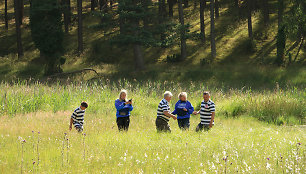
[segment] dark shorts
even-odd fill
[[[196,128],[196,132],[202,131],[205,130],[203,131],[208,131],[210,129],[209,126],[210,125],[206,125],[199,123],[197,127]]]
[[[83,130],[83,127],[79,125],[76,125],[75,128],[80,134]]]
[[[128,131],[130,120],[129,116],[125,117],[117,117],[116,123],[117,121],[118,130],[120,131],[125,130],[123,131]]]
[[[177,119],[178,121],[178,125],[180,129],[185,130],[189,129],[190,125],[190,118],[185,118],[183,119]]]
[[[158,132],[171,132],[170,126],[169,126],[168,122],[160,118],[157,118],[156,121],[156,128]]]

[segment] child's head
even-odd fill
[[[204,91],[203,94],[203,99],[206,101],[208,101],[210,97],[210,93],[208,91]]]
[[[83,110],[85,110],[88,106],[87,102],[83,101],[81,104],[80,108]]]
[[[185,92],[181,92],[178,97],[180,99],[178,100],[185,101],[187,100],[187,93]]]
[[[119,100],[124,101],[126,100],[127,96],[127,91],[123,89],[123,90],[120,91],[119,96]]]
[[[168,101],[169,103],[173,95],[172,94],[170,91],[165,91],[164,95],[164,99]]]

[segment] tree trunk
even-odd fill
[[[98,6],[97,5],[96,0],[91,0],[91,11],[94,11],[96,9],[94,8]]]
[[[83,52],[83,36],[82,21],[82,0],[77,0],[77,7],[78,23],[78,52],[81,53]]]
[[[178,0],[178,5],[179,15],[179,19],[181,26],[181,32],[180,30],[181,34],[180,36],[181,44],[181,60],[185,60],[186,56],[187,56],[186,47],[186,38],[185,33],[184,18],[182,3],[182,0]]]
[[[286,39],[285,32],[285,28],[282,23],[283,19],[284,5],[284,0],[278,0],[278,26],[277,43],[277,56],[275,62],[278,66],[281,66],[283,63],[284,54],[285,50]]]
[[[213,62],[216,57],[216,52],[215,37],[215,29],[214,14],[214,0],[210,0],[210,17],[211,23],[210,21],[211,27],[211,34],[210,32],[211,38],[211,61]]]
[[[284,7],[284,0],[278,0],[278,28],[280,28],[282,24],[283,19]]]
[[[219,18],[219,1],[217,0],[215,0],[215,18]]]
[[[169,12],[169,17],[173,17],[173,8],[174,0],[168,0]]]
[[[269,0],[262,0],[263,12],[264,22],[265,26],[267,26],[269,22]]]
[[[251,40],[253,40],[253,36],[252,25],[252,16],[253,4],[253,0],[248,0],[247,3],[248,9],[247,7],[248,11],[248,35]]]
[[[71,23],[71,4],[70,0],[62,0],[63,3],[62,3],[64,7],[63,6],[64,11],[63,14],[64,12],[64,23],[65,33],[68,33],[69,31],[69,26]]]
[[[68,33],[69,32],[69,28],[70,20],[69,21],[70,13],[70,0],[62,0],[62,4],[64,17],[64,23],[65,33]]]
[[[206,39],[205,36],[205,25],[204,21],[205,23],[204,16],[204,12],[206,4],[206,0],[200,0],[200,24],[201,36],[201,40],[204,44]]]
[[[184,8],[187,8],[189,6],[188,1],[189,0],[183,0],[184,6]]]
[[[17,48],[18,58],[24,57],[23,56],[23,50],[21,37],[20,18],[21,14],[20,16],[20,0],[14,0],[14,6],[15,20],[16,28],[17,44]]]
[[[166,7],[165,0],[159,0],[159,22],[160,26],[164,21],[166,16]],[[165,40],[165,36],[166,37],[163,31],[161,34],[161,41]]]
[[[148,0],[141,0],[142,6],[145,11],[148,11]],[[149,22],[147,17],[144,17],[143,20],[144,29],[148,30],[146,29],[148,29]]]
[[[71,15],[72,17],[71,13],[72,15],[71,8],[71,0],[66,0],[67,2],[67,17],[68,25],[72,24],[71,23]]]
[[[5,16],[4,14],[5,22],[5,27],[7,31],[8,29],[8,18],[7,11],[8,7],[7,4],[7,0],[5,0]]]
[[[296,61],[300,51],[304,42],[304,36],[301,41],[301,43],[299,47],[296,55],[294,59],[294,63]]]
[[[18,0],[20,1],[19,3],[19,7],[20,9],[19,14],[20,16],[19,15],[20,25],[24,24],[23,23],[24,9],[24,1],[22,0]]]
[[[165,0],[159,0],[159,15],[161,16],[161,20],[165,20],[164,19],[166,16],[166,12],[167,14],[166,9],[166,5]]]

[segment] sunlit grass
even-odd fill
[[[130,131],[126,133],[118,133],[115,123],[115,117],[113,113],[97,114],[88,111],[85,117],[86,121],[84,134],[78,134],[75,130],[68,132],[70,111],[56,113],[44,112],[39,112],[31,114],[18,115],[13,118],[6,116],[0,117],[0,160],[0,173],[15,173],[20,172],[22,159],[23,172],[28,173],[36,172],[41,173],[59,172],[84,173],[164,173],[175,172],[182,173],[186,172],[191,173],[232,173],[236,172],[241,173],[278,173],[287,172],[292,173],[305,172],[305,127],[280,127],[261,123],[253,119],[245,117],[238,119],[228,119],[216,117],[216,126],[209,132],[195,133],[194,129],[200,118],[191,117],[191,131],[182,133],[177,127],[177,123],[171,120],[172,134],[156,134],[154,123],[155,115],[147,114],[143,116],[134,113],[131,119]],[[22,156],[22,143],[24,151]],[[26,139],[26,144],[21,141]],[[68,133],[66,137],[64,133]]]
[[[123,80],[116,81],[98,81],[90,83],[57,83],[48,85],[40,82],[27,82],[1,83],[0,108],[0,173],[17,173],[22,171],[26,173],[57,173],[61,172],[86,173],[167,173],[172,172],[187,173],[231,173],[235,172],[242,173],[278,173],[287,172],[292,173],[305,172],[305,127],[300,125],[305,117],[305,90],[296,88],[268,90],[260,92],[247,89],[232,89],[228,90],[208,86],[202,83],[192,82],[187,84],[174,82],[146,81],[142,82]],[[200,120],[198,116],[192,116],[190,130],[186,132],[180,131],[176,121],[171,120],[170,125],[172,130],[172,134],[157,134],[155,127],[156,109],[164,91],[169,89],[174,95],[171,105],[173,109],[178,93],[182,91],[188,91],[188,99],[198,110],[202,95],[202,89],[210,90],[217,109],[214,129],[208,132],[196,133],[195,129]],[[131,118],[130,130],[126,133],[119,133],[117,129],[114,102],[121,88],[128,89],[128,98],[133,98],[134,108]],[[70,114],[84,100],[90,103],[85,115],[84,134],[79,134],[75,130],[68,132]],[[274,124],[285,124],[280,127]]]

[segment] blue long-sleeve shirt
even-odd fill
[[[130,104],[125,104],[125,101],[121,101],[118,99],[116,100],[115,101],[115,106],[117,111],[116,114],[117,117],[126,117],[130,116],[130,111],[134,110],[133,109],[133,106]]]
[[[179,119],[190,118],[190,114],[192,114],[194,110],[194,108],[190,102],[188,101],[184,101],[178,100],[178,101],[175,105],[175,109],[172,113],[172,114],[177,115],[177,119]],[[188,110],[186,111],[182,110],[185,108]]]

